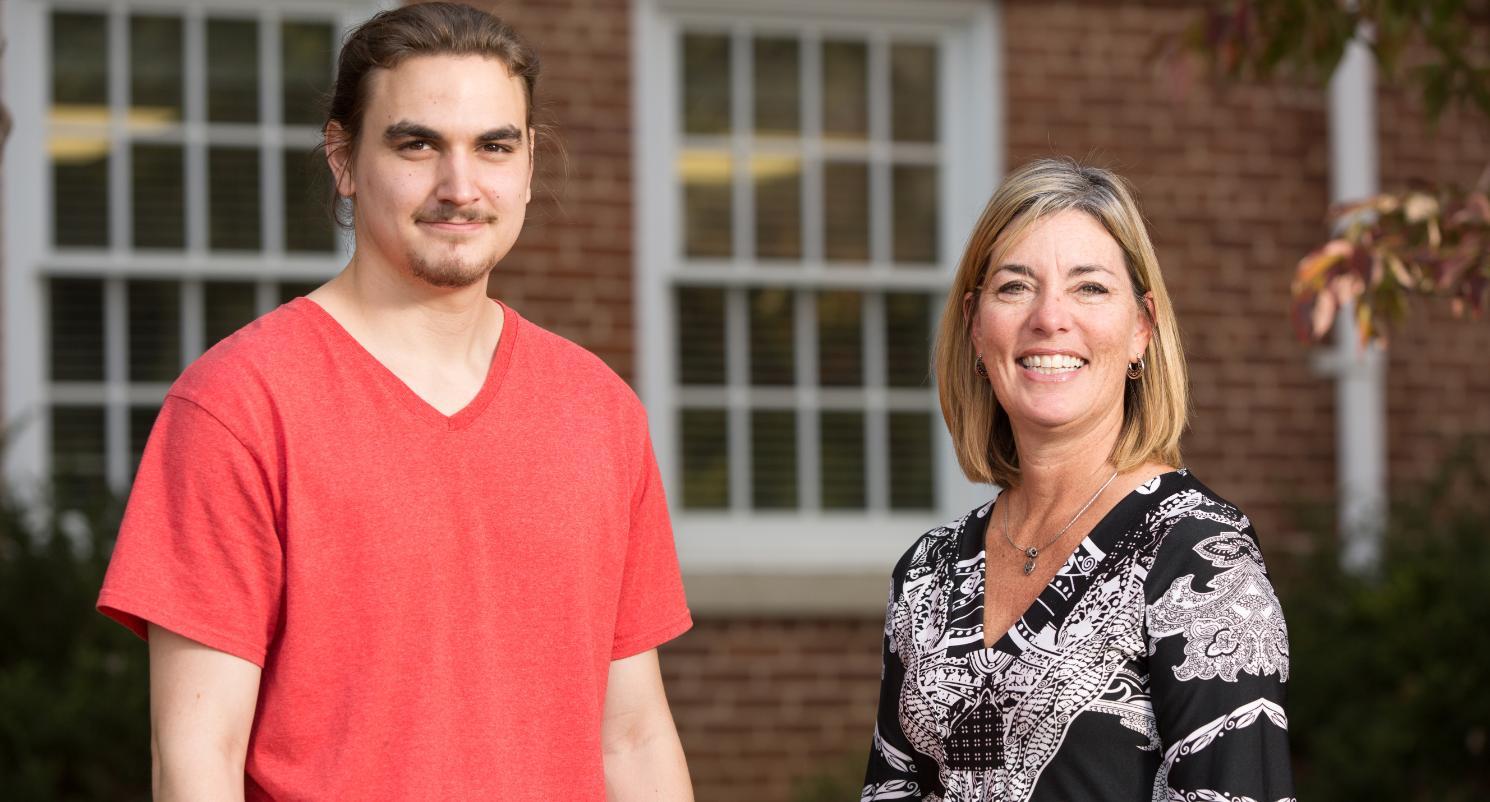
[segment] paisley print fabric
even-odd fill
[[[1288,675],[1287,629],[1248,518],[1182,469],[1155,478],[1124,498],[1095,526],[1025,613],[990,648],[983,647],[984,541],[995,501],[920,537],[894,568],[886,618],[881,699],[861,800],[953,802],[1248,800],[1278,802],[1293,798],[1283,694]]]

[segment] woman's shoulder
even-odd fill
[[[1158,541],[1201,538],[1224,532],[1252,534],[1252,521],[1239,507],[1212,490],[1187,469],[1179,469],[1173,473],[1173,481],[1158,483],[1155,502],[1148,516],[1150,527]]]

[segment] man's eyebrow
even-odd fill
[[[388,126],[382,135],[385,141],[391,141],[408,138],[425,139],[439,141],[444,139],[438,132],[424,125],[408,121],[399,121]]]
[[[509,124],[498,128],[488,130],[477,137],[477,142],[481,143],[496,142],[520,142],[523,137],[522,132],[517,126]]]

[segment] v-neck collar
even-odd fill
[[[1048,625],[1063,620],[1080,597],[1088,591],[1095,577],[1114,554],[1126,522],[1134,519],[1134,513],[1150,502],[1159,490],[1188,475],[1188,470],[1181,468],[1160,474],[1126,494],[1093,526],[1067,558],[1060,569],[1005,632],[991,645],[986,644],[985,613],[988,556],[986,542],[998,496],[986,506],[986,514],[974,517],[964,529],[959,544],[959,562],[983,556],[976,564],[982,573],[972,600],[976,638],[970,638],[976,650],[1002,652],[1017,657],[1023,650],[1012,634],[1021,627],[1030,632],[1038,632]]]
[[[289,302],[290,308],[308,315],[363,366],[368,376],[401,402],[411,413],[433,427],[449,431],[461,430],[475,421],[490,404],[498,391],[512,359],[518,327],[519,315],[509,307],[492,298],[503,310],[502,329],[482,386],[468,404],[451,415],[446,415],[419,395],[370,352],[320,305],[306,297],[299,297]]]

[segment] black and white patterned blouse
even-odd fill
[[[1094,527],[1023,616],[990,648],[983,647],[985,536],[994,502],[921,536],[895,567],[886,621],[880,708],[861,801],[906,799],[945,802],[1140,802],[1274,802],[1293,798],[1283,693],[1289,670],[1286,626],[1249,520],[1184,470],[1162,474],[1126,496]]]

